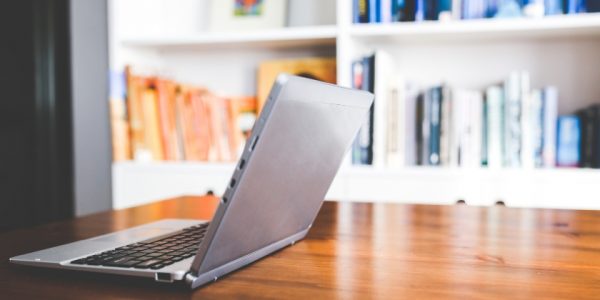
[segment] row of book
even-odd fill
[[[600,11],[600,1],[593,0],[466,0],[354,0],[353,17],[354,23],[382,23],[433,20],[450,20],[492,18],[535,17],[540,17],[546,15],[575,14]]]
[[[309,57],[305,58],[270,60],[261,62],[257,67],[257,97],[251,96],[236,97],[222,96],[206,88],[183,84],[160,76],[144,75],[157,73],[139,65],[135,72],[130,66],[121,72],[117,71],[111,73],[110,83],[111,97],[110,101],[113,144],[113,160],[118,161],[128,160],[147,161],[180,160],[205,161],[232,161],[236,160],[260,110],[266,100],[272,85],[278,74],[283,73],[293,74],[336,84],[336,59],[329,57]]]
[[[600,167],[600,110],[598,106],[587,108],[573,115],[558,116],[558,89],[551,86],[532,90],[528,71],[514,71],[502,82],[489,86],[484,91],[455,88],[443,84],[427,88],[422,88],[396,74],[391,56],[382,50],[353,62],[353,87],[374,92],[376,100],[369,116],[360,130],[352,148],[352,163],[358,165],[368,165],[392,167],[422,165],[433,166],[479,167],[486,166],[491,168],[512,167],[536,168],[543,167]]]
[[[123,72],[113,72],[110,79],[111,89],[111,121],[113,141],[113,161],[134,160],[142,161],[182,160],[203,161],[234,161],[242,150],[246,135],[249,133],[256,117],[256,97],[225,97],[219,96],[204,88],[181,84],[171,80],[157,76],[144,76],[132,73],[130,67]]]

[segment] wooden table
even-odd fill
[[[307,238],[303,241],[274,254],[207,286],[194,291],[187,290],[184,286],[160,284],[146,280],[9,265],[8,258],[15,255],[98,235],[168,217],[195,218],[210,218],[217,204],[217,199],[206,197],[184,197],[139,207],[97,214],[72,220],[0,234],[0,299],[84,298],[88,299],[107,298],[298,298],[308,299],[351,298],[359,299],[372,298],[418,299],[441,298],[468,299],[540,299],[553,298],[600,299],[600,211],[539,210],[498,207],[439,206],[326,202]]]

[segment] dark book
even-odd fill
[[[410,22],[415,21],[416,6],[417,0],[391,0],[397,3],[399,3],[397,7],[399,7],[398,8],[393,16],[393,19],[398,21],[405,22]]]
[[[431,93],[427,92],[422,94],[418,101],[418,107],[420,123],[420,127],[421,131],[418,133],[420,136],[420,149],[419,153],[421,165],[430,165],[431,141],[431,108],[432,104],[431,97]]]
[[[354,4],[355,16],[355,22],[358,23],[368,23],[369,21],[369,0],[353,0],[355,5]]]
[[[592,163],[592,167],[595,168],[600,168],[600,105],[595,105],[590,108],[595,112],[595,116],[593,130],[594,131],[593,136],[593,144]]]
[[[425,20],[436,20],[438,19],[439,11],[439,0],[425,0],[424,15],[425,13]]]
[[[580,129],[581,134],[580,137],[580,158],[579,167],[586,168],[591,168],[593,165],[594,141],[595,111],[596,110],[590,107],[577,111],[577,115],[579,118],[581,124]]]
[[[424,110],[424,94],[422,93],[418,95],[416,102],[416,124],[415,128],[416,148],[416,165],[424,165],[424,161],[422,153],[423,153],[423,137],[424,137],[423,133],[424,115],[425,115]]]
[[[373,54],[364,58],[363,59],[363,85],[362,89],[369,92],[374,93],[375,67],[375,54]],[[369,116],[369,126],[368,130],[369,136],[369,144],[367,150],[366,164],[372,164],[373,160],[373,139],[374,131],[373,133],[374,125],[374,111],[375,101],[370,109]]]
[[[428,98],[430,102],[429,128],[430,132],[429,137],[428,165],[440,165],[440,139],[441,135],[442,101],[442,87],[435,87],[428,90]]]

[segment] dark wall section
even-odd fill
[[[0,99],[0,229],[28,226],[73,216],[74,201],[72,185],[71,118],[68,5],[67,1],[39,0],[9,0],[0,3]]]

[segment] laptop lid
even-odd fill
[[[191,271],[198,274],[212,270],[288,237],[308,229],[317,215],[323,200],[342,162],[345,153],[352,143],[373,102],[373,95],[368,92],[353,90],[309,79],[288,75],[280,75],[274,84],[262,112],[255,125],[227,189],[211,223],[210,229],[192,264]]]

